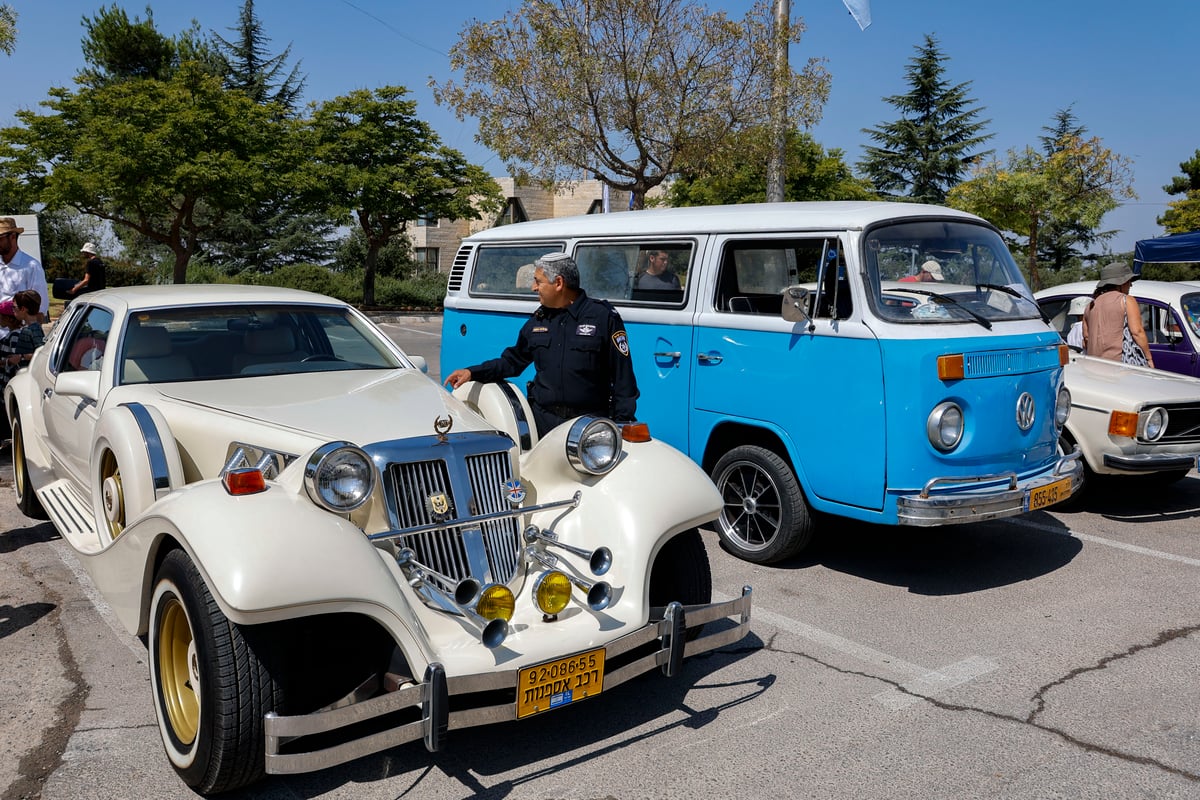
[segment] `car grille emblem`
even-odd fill
[[[448,497],[445,493],[437,493],[427,496],[427,507],[433,522],[438,523],[443,522],[450,517],[449,510],[450,503]]]
[[[1016,406],[1016,421],[1021,431],[1028,431],[1032,427],[1035,416],[1035,404],[1034,399],[1030,393],[1024,392],[1019,396]]]
[[[526,498],[526,493],[520,481],[516,479],[512,479],[503,484],[503,488],[506,494],[508,502],[514,507],[520,504]]]

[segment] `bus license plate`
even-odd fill
[[[517,694],[517,719],[547,711],[602,692],[605,657],[605,648],[599,648],[587,652],[525,668],[519,671]]]
[[[1025,511],[1032,511],[1047,507],[1068,498],[1070,494],[1071,478],[1065,478],[1044,486],[1032,489],[1026,494]]]

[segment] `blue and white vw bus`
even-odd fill
[[[827,202],[681,208],[563,218],[499,226],[464,239],[450,274],[443,326],[441,374],[497,356],[536,308],[527,266],[547,252],[568,252],[579,263],[582,287],[592,296],[611,300],[625,320],[639,387],[638,418],[657,437],[685,452],[710,474],[725,500],[718,532],[732,553],[766,564],[794,555],[811,542],[815,511],[882,524],[933,526],[1005,517],[1044,508],[1069,497],[1081,483],[1078,453],[1062,454],[1056,445],[1071,404],[1061,376],[1068,351],[1044,321],[997,229],[978,217],[942,207],[878,202]],[[670,276],[647,280],[652,255],[667,252]],[[670,476],[663,476],[657,491],[670,491]],[[514,382],[523,388],[532,371]]]

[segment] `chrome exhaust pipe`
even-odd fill
[[[479,614],[473,607],[477,601],[481,590],[480,582],[473,578],[468,578],[458,581],[415,560],[415,553],[409,548],[403,548],[397,557],[397,562],[412,588],[443,611],[461,616],[477,630],[482,644],[489,649],[494,649],[503,643],[509,631],[508,622],[503,619],[488,619]],[[454,587],[452,592],[446,589],[449,585]],[[435,578],[437,583],[428,579]]]
[[[552,531],[539,529],[535,526],[531,525],[524,530],[524,537],[527,543],[540,542],[548,546],[557,547],[588,561],[589,568],[593,575],[600,576],[608,572],[612,564],[612,554],[610,549],[603,546],[591,551],[560,542],[557,535]]]

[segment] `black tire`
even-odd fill
[[[651,573],[649,588],[649,606],[662,607],[676,600],[685,606],[711,603],[712,593],[711,569],[703,539],[698,529],[691,529],[676,536],[666,543],[656,557]],[[702,625],[688,630],[687,639],[692,640],[698,637],[703,629]]]
[[[220,610],[194,564],[181,549],[169,552],[156,574],[150,609],[149,651],[153,698],[161,736],[170,762],[185,783],[201,794],[217,793],[244,786],[262,777],[264,770],[264,714],[282,706],[279,688],[245,641],[238,626],[230,622]]]
[[[723,507],[717,523],[717,531],[723,543],[735,556],[754,563],[768,564],[796,555],[812,542],[814,531],[814,523],[801,487],[789,465],[777,454],[760,446],[744,445],[730,450],[717,463],[712,473],[713,480],[723,499]]]
[[[13,483],[19,510],[26,516],[33,519],[45,520],[49,517],[36,495],[30,481],[24,449],[22,425],[18,413],[14,410],[11,421],[11,445],[13,472]]]

